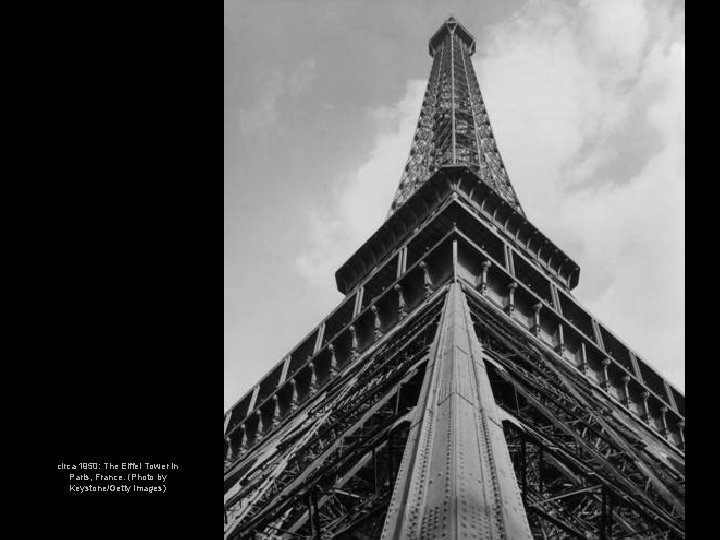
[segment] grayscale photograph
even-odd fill
[[[685,540],[685,4],[675,0],[357,0],[224,0],[224,539],[229,540],[622,540]]]

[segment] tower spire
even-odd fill
[[[479,182],[485,183],[510,204],[519,214],[524,214],[507,174],[503,161],[497,147],[475,72],[470,58],[477,48],[475,38],[451,14],[429,40],[429,52],[433,59],[431,71],[410,153],[388,216],[407,200],[432,174],[446,166],[465,166],[475,174]]]

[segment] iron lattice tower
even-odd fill
[[[229,539],[271,538],[344,539],[684,539],[684,396],[579,304],[571,293],[579,278],[579,266],[526,219],[498,153],[470,58],[476,48],[472,35],[451,17],[429,40],[433,65],[409,159],[386,221],[336,273],[338,289],[346,298],[225,415],[225,536]]]
[[[429,52],[434,59],[428,84],[424,97],[417,129],[411,145],[410,154],[391,207],[391,213],[413,194],[419,186],[442,167],[451,164],[465,166],[476,174],[482,182],[491,187],[520,214],[525,215],[509,180],[495,141],[489,119],[470,57],[475,51],[475,40],[463,26],[450,17],[432,37],[429,44]]]

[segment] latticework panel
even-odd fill
[[[414,407],[423,377],[427,356],[440,316],[443,292],[439,291],[416,312],[409,315],[400,332],[359,357],[322,392],[314,397],[259,448],[250,452],[238,465],[241,472],[235,483],[237,487],[226,502],[226,537],[231,539],[270,538],[342,538],[351,531],[380,532],[407,435],[408,413]]]
[[[390,214],[413,194],[431,175],[444,165],[465,165],[478,173],[482,181],[504,198],[513,208],[522,213],[518,199],[511,185],[495,141],[489,119],[470,57],[474,50],[474,41],[470,40],[467,31],[457,32],[458,24],[450,18],[444,25],[444,37],[433,50],[434,59],[415,135],[411,144],[410,154],[391,207]]]
[[[654,434],[636,427],[627,413],[612,404],[569,367],[545,354],[473,295],[470,304],[474,323],[483,343],[495,399],[507,414],[505,432],[534,537],[540,539],[593,538],[684,539],[684,465],[653,449]]]

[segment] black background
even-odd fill
[[[13,213],[5,234],[21,251],[12,261],[18,273],[6,283],[18,301],[6,330],[18,343],[5,358],[6,415],[19,430],[5,439],[14,456],[5,460],[5,494],[15,509],[2,512],[18,519],[22,538],[220,538],[222,485],[222,259],[223,217],[221,80],[222,76],[222,12],[219,4],[194,6],[172,3],[150,8],[146,4],[116,3],[103,7],[90,3],[79,6],[36,6],[28,18],[4,16],[6,25],[27,23],[6,52],[23,72],[18,99],[6,103],[20,118],[12,137],[23,155],[9,182],[20,191],[5,198]],[[165,495],[72,494],[67,491],[67,473],[56,466],[89,461],[177,463],[181,470],[169,472]]]

